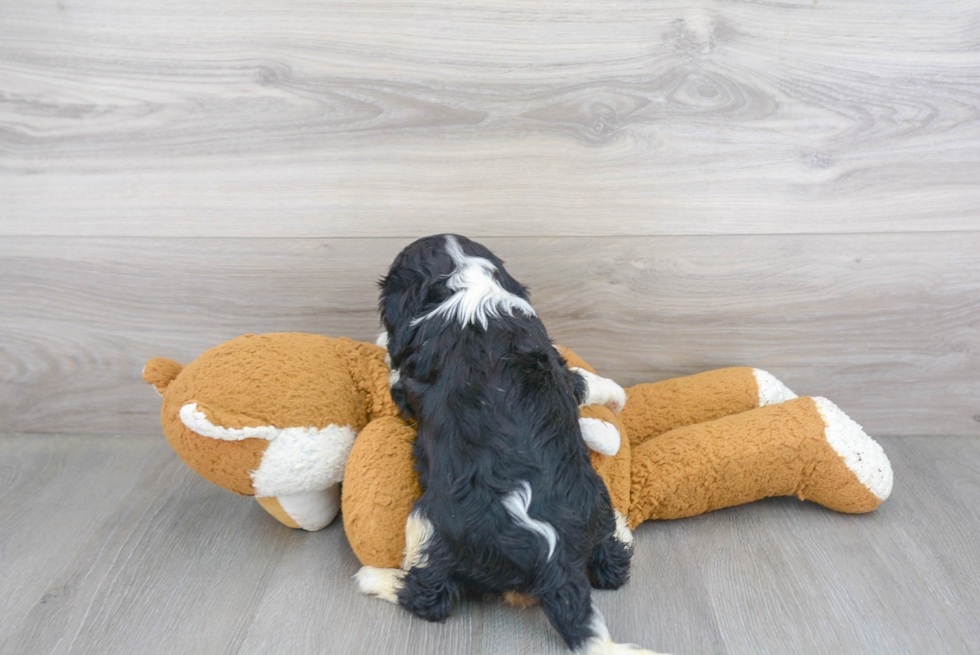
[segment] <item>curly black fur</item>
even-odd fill
[[[615,522],[608,491],[592,466],[578,424],[578,407],[586,392],[585,384],[556,352],[539,317],[522,309],[528,291],[508,274],[501,261],[483,246],[461,236],[441,235],[419,239],[400,252],[381,284],[380,311],[387,334],[391,364],[398,376],[391,393],[405,417],[417,421],[416,462],[424,492],[412,513],[431,522],[433,529],[416,566],[407,572],[398,591],[399,604],[426,620],[443,620],[451,611],[454,602],[463,591],[496,594],[511,590],[539,598],[547,617],[572,649],[596,634],[602,620],[591,604],[590,587],[617,588],[627,581],[631,548],[615,538]],[[506,292],[504,301],[484,318],[438,311],[461,287],[449,284],[460,267],[460,251],[471,265],[479,257],[493,266],[476,265]],[[531,489],[527,515],[535,529],[515,519],[513,507],[524,482]],[[553,528],[554,544],[549,544],[547,525]]]

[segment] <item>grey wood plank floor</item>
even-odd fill
[[[237,497],[201,480],[182,464],[161,437],[124,436],[12,435],[0,437],[0,654],[46,653],[194,653],[551,654],[566,652],[538,609],[516,610],[494,600],[465,602],[445,624],[427,624],[388,604],[358,595],[350,576],[359,568],[338,522],[315,534],[289,530],[274,522],[253,501]],[[841,515],[794,499],[772,499],[684,520],[644,524],[638,529],[632,581],[621,591],[596,593],[614,637],[677,654],[854,653],[977,653],[980,645],[980,443],[977,438],[895,437],[882,440],[897,473],[894,494],[876,513],[858,516]]]

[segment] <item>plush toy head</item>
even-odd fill
[[[337,489],[356,435],[374,417],[397,413],[387,390],[387,372],[383,349],[370,344],[297,332],[242,336],[212,348],[186,367],[167,359],[150,359],[142,376],[164,396],[161,417],[164,434],[184,462],[204,478],[235,493],[269,499],[262,505],[286,524],[317,530],[335,517],[338,502]]]

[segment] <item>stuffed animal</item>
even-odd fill
[[[319,531],[333,520],[340,506],[339,484],[355,437],[371,420],[399,415],[388,390],[388,369],[385,349],[371,344],[300,333],[275,333],[262,335],[244,335],[210,349],[186,367],[162,357],[150,360],[144,368],[143,379],[155,386],[163,398],[161,421],[165,437],[184,462],[202,477],[237,494],[254,496],[265,510],[287,526]]]
[[[859,513],[872,511],[891,493],[893,472],[884,450],[838,407],[824,398],[800,398],[767,372],[743,367],[722,369],[655,383],[645,383],[626,389],[627,402],[619,415],[604,405],[581,408],[582,433],[592,448],[592,463],[608,487],[613,505],[631,529],[646,520],[682,518],[767,497],[794,495],[840,512]],[[368,567],[394,568],[400,564],[405,543],[404,526],[414,501],[421,493],[412,465],[413,428],[391,415],[370,423],[359,435],[348,460],[343,491],[343,516],[346,535],[360,561]],[[598,452],[595,444],[616,440],[594,436],[596,432],[619,436],[618,452]],[[560,349],[570,366],[595,372],[571,351]]]
[[[161,420],[165,436],[184,462],[203,477],[238,494],[255,496],[262,507],[286,526],[316,531],[333,521],[340,505],[339,483],[343,478],[343,518],[348,539],[362,564],[378,567],[397,567],[405,545],[404,526],[413,502],[421,493],[411,457],[414,429],[401,420],[388,391],[389,371],[383,346],[296,332],[242,336],[211,349],[187,366],[159,358],[148,361],[142,376],[163,395]],[[685,517],[770,496],[796,495],[842,512],[870,512],[891,493],[892,471],[883,450],[837,407],[823,398],[799,398],[772,376],[755,368],[731,368],[627,388],[625,409],[617,385],[608,380],[608,404],[582,408],[581,430],[626,530],[646,520]],[[561,350],[569,365],[596,373],[571,351]]]

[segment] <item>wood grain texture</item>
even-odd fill
[[[287,1],[133,3],[72,0],[44,3],[1,0],[0,16],[0,235],[255,236],[401,236],[457,230],[475,236],[742,234],[973,230],[980,207],[980,22],[974,1],[947,2],[939,12],[930,3],[839,0],[772,2],[575,0],[547,6],[509,0],[490,3]]]
[[[557,655],[567,652],[537,607],[518,611],[493,600],[464,602],[445,624],[428,624],[389,604],[359,595],[350,576],[359,568],[338,521],[317,534],[288,530],[254,504],[207,483],[183,466],[160,437],[0,436],[0,603],[0,654],[155,653],[443,655],[498,653]],[[893,496],[871,515],[843,515],[793,499],[772,499],[677,521],[646,523],[638,528],[631,583],[619,591],[595,593],[613,636],[676,654],[737,655],[852,653],[975,653],[979,648],[980,527],[975,501],[980,499],[980,440],[973,438],[883,438],[897,476]]]
[[[485,243],[507,261],[510,272],[531,288],[533,301],[554,339],[575,350],[600,371],[627,385],[733,365],[766,368],[800,394],[828,396],[873,434],[980,434],[980,359],[980,233],[951,234],[843,235],[782,235],[763,237],[698,237],[485,239]],[[0,390],[0,429],[28,432],[158,432],[159,396],[139,378],[145,360],[159,355],[187,363],[207,349],[244,332],[299,331],[372,340],[377,330],[375,280],[406,242],[401,239],[107,239],[18,237],[0,243]]]
[[[73,581],[59,576],[65,567],[75,560],[76,550],[95,537],[108,519],[119,512],[146,469],[163,451],[148,448],[149,441],[109,437],[91,438],[70,436],[54,438],[36,435],[14,437],[0,436],[0,618],[0,643],[10,628],[23,620],[36,604],[53,616],[67,599],[74,597],[77,589]],[[111,476],[111,490],[107,486],[99,472]]]

